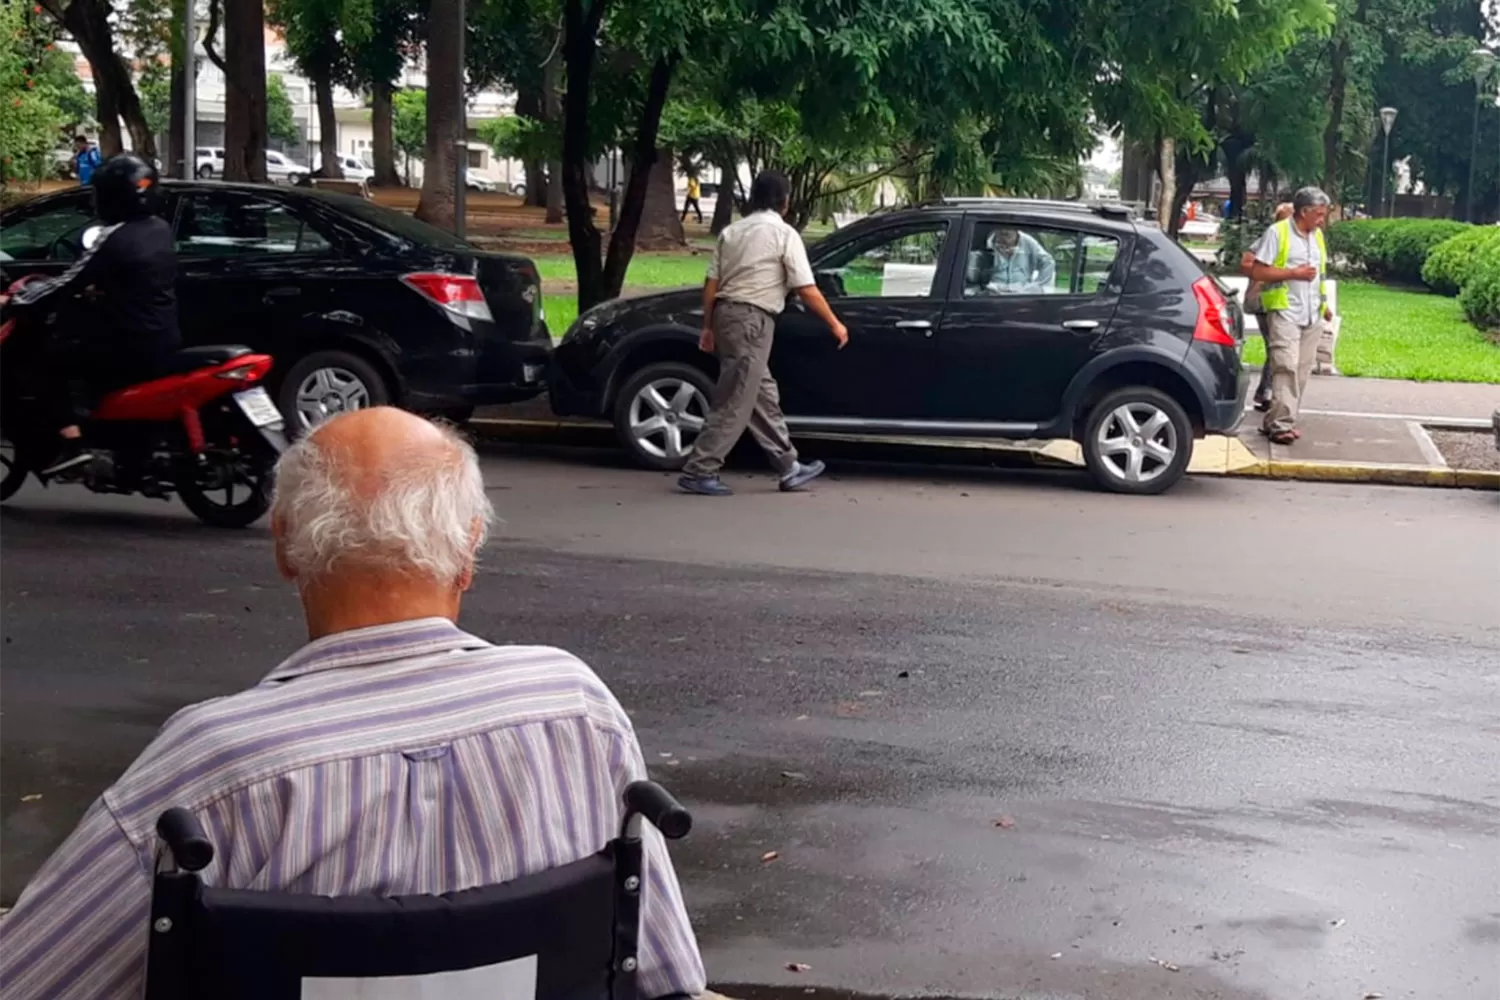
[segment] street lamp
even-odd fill
[[[1493,52],[1486,48],[1481,47],[1473,50],[1471,55],[1475,61],[1474,77],[1475,81],[1475,94],[1467,191],[1465,220],[1471,223],[1475,222],[1475,189],[1482,87],[1496,58]]]
[[[1398,113],[1397,109],[1393,107],[1382,107],[1379,112],[1384,135],[1384,146],[1381,194],[1381,203],[1387,217],[1393,216],[1393,204],[1387,207],[1387,187],[1389,179],[1390,160],[1389,141],[1390,134]]]

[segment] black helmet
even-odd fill
[[[91,180],[96,216],[105,224],[117,224],[148,216],[156,212],[160,204],[159,177],[157,169],[148,161],[132,153],[116,154],[104,162],[95,172]]]

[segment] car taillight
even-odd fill
[[[469,320],[492,321],[492,313],[475,278],[471,276],[446,273],[426,272],[405,275],[400,280],[465,323]]]
[[[1227,300],[1217,285],[1211,278],[1204,276],[1193,283],[1192,290],[1198,305],[1198,313],[1193,336],[1194,340],[1234,347],[1237,343],[1230,323]]]

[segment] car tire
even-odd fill
[[[1087,414],[1081,443],[1086,467],[1097,484],[1106,491],[1139,495],[1159,494],[1174,485],[1185,473],[1194,445],[1192,425],[1185,408],[1168,394],[1153,387],[1139,386],[1113,390],[1096,402]]]
[[[526,185],[522,184],[520,185],[516,185],[511,188],[511,193],[516,196],[523,198],[526,196],[527,190]]]
[[[708,412],[715,382],[702,368],[684,362],[658,362],[645,366],[628,377],[617,395],[613,411],[613,422],[619,439],[638,464],[650,470],[677,471],[684,466]],[[651,429],[645,430],[646,423],[653,422]]]
[[[288,436],[295,438],[337,413],[388,404],[393,397],[386,379],[371,362],[356,354],[341,349],[314,352],[294,363],[283,378],[277,397],[277,403],[286,421]]]
[[[0,436],[0,502],[8,500],[19,490],[26,480],[30,471],[18,447],[6,437]]]
[[[211,180],[214,176],[214,170],[211,165],[205,164],[198,167],[196,172],[198,179]]]

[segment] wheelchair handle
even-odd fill
[[[632,783],[625,788],[624,798],[627,814],[627,824],[631,816],[639,815],[656,827],[666,838],[675,840],[687,836],[692,826],[692,818],[686,809],[661,785],[651,781],[644,780]]]
[[[177,867],[187,872],[197,872],[208,866],[214,858],[214,848],[195,815],[187,809],[175,807],[169,809],[160,816],[156,825],[157,834],[168,848]]]

